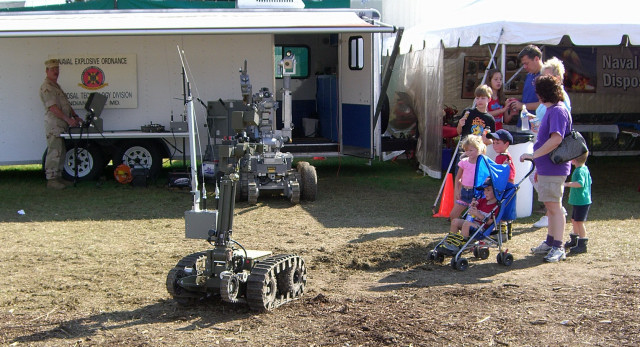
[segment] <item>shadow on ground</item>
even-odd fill
[[[90,316],[53,323],[51,328],[28,335],[17,337],[11,343],[29,344],[34,343],[53,343],[57,339],[82,339],[91,338],[97,335],[111,332],[120,329],[151,324],[185,322],[183,326],[176,330],[183,331],[188,331],[200,329],[212,329],[220,324],[249,317],[256,313],[243,305],[234,305],[225,303],[218,300],[211,300],[205,301],[193,308],[189,307],[185,308],[179,306],[172,300],[162,300],[157,303],[128,311],[122,311],[106,312]],[[28,330],[29,326],[22,326],[23,330]],[[38,324],[33,327],[42,325]]]

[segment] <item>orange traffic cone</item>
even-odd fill
[[[453,207],[454,201],[453,181],[453,177],[451,173],[447,173],[445,184],[443,191],[443,193],[438,213],[434,214],[433,217],[439,217],[448,218]]]

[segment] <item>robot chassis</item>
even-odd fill
[[[317,176],[315,167],[306,162],[299,162],[296,168],[292,167],[294,156],[290,153],[281,151],[282,147],[291,140],[292,127],[290,77],[295,69],[295,58],[291,55],[287,55],[280,63],[284,78],[284,87],[282,93],[282,111],[284,127],[280,130],[276,130],[276,111],[279,106],[273,94],[267,88],[263,88],[257,93],[253,94],[247,71],[247,61],[240,71],[241,88],[243,97],[244,110],[231,111],[231,126],[236,134],[232,140],[223,140],[222,143],[229,145],[234,144],[240,148],[240,152],[246,153],[241,157],[235,157],[227,151],[218,151],[219,165],[219,171],[223,171],[236,164],[239,166],[239,189],[236,196],[239,201],[247,201],[251,204],[256,204],[261,192],[267,191],[274,192],[280,192],[295,205],[302,199],[309,201],[315,201],[317,192]]]
[[[293,254],[272,255],[269,251],[246,250],[243,246],[232,238],[233,211],[235,203],[235,192],[238,179],[238,173],[226,174],[221,180],[216,229],[208,230],[207,241],[214,246],[213,249],[191,254],[181,259],[167,275],[166,284],[167,291],[180,305],[190,305],[210,297],[219,296],[223,301],[231,303],[246,303],[252,310],[267,311],[299,298],[303,295],[307,280],[307,272],[305,261],[300,256]],[[233,248],[235,244],[240,248]]]

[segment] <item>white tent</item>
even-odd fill
[[[626,0],[613,0],[597,4],[576,0],[562,1],[540,0],[532,2],[517,2],[510,0],[465,0],[433,5],[433,10],[422,14],[423,20],[420,24],[406,29],[402,38],[399,57],[394,68],[394,88],[412,91],[416,112],[420,117],[419,129],[421,136],[418,143],[417,157],[423,170],[431,176],[440,177],[442,111],[444,103],[444,48],[451,48],[489,45],[494,51],[500,46],[504,55],[506,45],[558,45],[566,35],[576,46],[612,46],[640,44],[640,14],[637,10],[637,2]],[[390,53],[394,41],[392,37],[384,42],[384,51]]]
[[[508,44],[558,44],[564,35],[571,37],[572,42],[577,45],[615,45],[620,44],[624,35],[629,36],[629,44],[640,44],[640,15],[637,1],[623,0],[613,0],[597,4],[574,0],[538,0],[534,2],[518,2],[511,0],[466,0],[430,5],[431,11],[424,14],[423,23],[406,29],[399,53],[405,53],[426,48],[437,48],[441,43],[446,47],[469,47],[478,41],[480,45],[491,43]],[[384,44],[388,50],[393,46],[393,40],[389,40]]]

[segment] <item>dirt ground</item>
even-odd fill
[[[6,218],[0,226],[0,269],[4,275],[0,280],[0,345],[68,346],[121,345],[130,346],[232,346],[378,346],[487,345],[520,346],[575,345],[636,346],[640,344],[640,253],[637,248],[639,199],[632,200],[616,217],[597,212],[596,203],[588,227],[591,234],[589,253],[555,264],[544,263],[541,256],[533,256],[527,251],[544,237],[546,230],[529,227],[541,214],[516,221],[514,238],[505,245],[516,259],[511,267],[496,264],[495,249],[486,261],[470,257],[470,268],[463,272],[453,270],[447,261],[439,265],[427,262],[427,252],[449,229],[446,219],[431,218],[431,206],[440,183],[419,175],[405,163],[400,182],[387,185],[376,179],[376,169],[366,167],[320,169],[318,201],[293,206],[280,198],[260,198],[257,206],[237,204],[233,237],[248,248],[300,254],[308,265],[308,283],[303,298],[267,313],[255,313],[243,305],[232,305],[211,299],[189,309],[176,305],[165,289],[166,273],[184,256],[209,247],[204,240],[185,239],[183,213],[190,206],[190,197],[185,191],[168,191],[163,187],[146,188],[160,198],[147,210],[143,190],[113,188],[116,193],[80,187],[54,194],[43,189],[40,205],[25,203],[25,216]],[[53,216],[46,214],[48,200],[65,199],[83,204],[106,193],[117,195],[119,204],[109,211],[95,211],[81,218],[72,212],[60,211]],[[82,196],[74,195],[73,189],[82,189]]]

